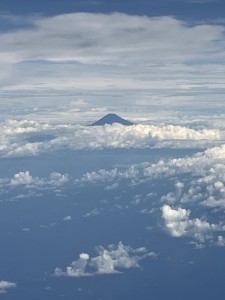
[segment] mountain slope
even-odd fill
[[[103,117],[97,121],[91,124],[90,126],[101,126],[107,124],[119,123],[120,124],[130,126],[128,125],[133,125],[133,123],[129,121],[122,118],[115,114],[107,114],[107,115]]]

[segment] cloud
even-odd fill
[[[19,121],[14,119],[10,119],[3,125],[4,133],[7,135],[19,134],[28,133],[38,132],[44,130],[48,128],[48,125],[45,123],[40,122],[32,120],[21,120]]]
[[[7,290],[12,288],[16,287],[16,283],[6,281],[2,280],[0,282],[0,294],[8,292],[7,291]]]
[[[171,236],[176,237],[189,236],[193,237],[196,241],[200,243],[204,243],[206,239],[212,238],[211,235],[214,231],[224,231],[224,227],[220,225],[210,224],[206,220],[202,220],[197,218],[193,219],[190,219],[190,210],[184,209],[179,207],[176,209],[171,208],[169,205],[162,205],[162,217],[165,223],[165,228]]]
[[[118,245],[110,245],[106,248],[100,246],[95,249],[99,255],[91,258],[89,254],[85,253],[81,253],[78,260],[71,263],[64,272],[61,268],[56,268],[54,272],[54,276],[59,276],[80,277],[98,275],[120,273],[123,269],[127,269],[140,267],[139,262],[144,259],[148,257],[155,258],[158,256],[153,252],[148,252],[146,248],[143,247],[135,249],[129,246],[125,246],[122,242],[119,242]]]
[[[126,168],[116,168],[109,170],[100,170],[84,174],[80,178],[75,181],[75,183],[91,184],[102,183],[105,187],[117,184],[134,188],[139,185],[149,194],[157,191],[156,199],[157,195],[161,201],[154,201],[153,206],[141,208],[141,213],[155,213],[162,205],[162,218],[164,221],[166,231],[172,236],[177,237],[187,236],[195,242],[197,247],[202,246],[209,242],[215,245],[223,245],[223,237],[217,241],[217,232],[224,232],[225,228],[224,222],[221,218],[221,211],[223,214],[225,207],[225,167],[224,163],[225,157],[225,145],[220,146],[211,148],[193,155],[180,158],[161,159],[155,163],[147,162],[135,165],[131,165]],[[131,200],[131,204],[136,205],[140,204],[142,198],[147,199],[147,193],[146,197],[138,195]],[[191,209],[195,215],[195,218],[191,218]],[[167,187],[161,189],[161,185]]]
[[[153,18],[145,16],[132,16],[120,13],[106,14],[74,13],[56,16],[35,18],[33,22],[34,27],[30,30],[29,29],[6,33],[0,35],[1,47],[1,51],[4,57],[17,62],[27,60],[53,60],[57,61],[70,60],[78,61],[84,63],[90,62],[118,63],[119,58],[123,58],[124,63],[128,63],[131,60],[124,54],[130,53],[132,58],[138,60],[139,64],[148,61],[151,56],[153,61],[159,61],[159,59],[166,61],[171,60],[179,61],[179,59],[198,56],[205,53],[207,46],[209,50],[215,47],[212,42],[216,40],[222,39],[223,26],[202,24],[189,27],[186,23],[169,16],[155,17]]]
[[[89,276],[89,274],[85,272],[86,267],[88,263],[89,257],[89,255],[85,253],[81,253],[78,260],[71,263],[70,266],[67,267],[65,272],[63,272],[60,268],[56,268],[54,272],[54,275],[58,276],[62,276],[77,277]]]
[[[72,13],[48,17],[38,16],[32,18],[23,16],[23,23],[31,25],[25,29],[18,27],[16,31],[9,31],[0,33],[0,42],[1,46],[0,57],[1,74],[0,83],[2,90],[1,95],[3,99],[6,92],[12,100],[14,92],[26,95],[35,98],[37,94],[52,96],[54,100],[56,91],[58,96],[62,95],[61,102],[65,102],[65,95],[71,95],[71,91],[75,92],[80,91],[96,91],[105,94],[108,90],[111,96],[112,91],[122,91],[126,103],[125,107],[139,100],[140,94],[145,98],[147,92],[150,106],[155,98],[164,99],[170,104],[180,104],[182,97],[186,97],[185,105],[201,105],[201,101],[205,102],[213,96],[214,100],[218,99],[218,93],[223,87],[223,63],[225,54],[224,43],[224,26],[216,24],[212,21],[195,24],[179,20],[171,16],[150,17],[146,16],[129,15],[118,13],[107,14],[81,13]],[[99,95],[94,100],[98,103],[97,107],[105,106],[105,101],[96,100]],[[131,99],[130,95],[131,91],[137,91],[135,99]],[[80,92],[79,97],[84,93]]]
[[[67,123],[57,124],[38,121],[16,120],[9,120],[2,123],[0,130],[1,135],[0,140],[0,157],[10,157],[31,156],[64,148],[73,150],[84,149],[126,148],[124,149],[135,148],[192,148],[190,147],[204,148],[207,146],[222,143],[225,137],[224,130],[216,128],[211,129],[207,128],[195,129],[188,127],[177,125],[149,125],[139,124],[131,126],[125,126],[118,124],[108,125],[95,127],[69,124]]]
[[[71,221],[72,219],[72,217],[71,216],[67,216],[63,218],[63,221]]]
[[[100,214],[101,213],[101,209],[96,208],[94,209],[93,210],[89,212],[84,214],[83,217],[87,217],[96,216]]]
[[[10,184],[14,186],[17,185],[27,185],[32,184],[34,180],[33,179],[29,172],[30,171],[25,171],[27,172],[20,172],[14,175],[15,176],[11,179]]]
[[[225,181],[224,173],[225,145],[208,149],[203,152],[199,152],[193,155],[182,158],[162,159],[155,163],[147,162],[140,164],[131,165],[125,169],[121,169],[115,168],[110,170],[100,169],[101,170],[86,173],[80,178],[75,181],[77,183],[83,183],[110,182],[115,181],[116,185],[121,180],[127,179],[130,180],[131,184],[137,184],[156,179],[163,179],[172,177],[187,176],[191,186],[188,192],[183,189],[187,187],[184,182],[180,181],[176,178],[176,182],[174,183],[175,193],[170,192],[170,193],[162,197],[162,201],[168,201],[170,204],[177,201],[186,202],[194,200],[193,196],[198,194],[199,190],[203,189],[210,196],[215,192],[216,196],[221,195],[221,202],[225,191],[224,187]],[[213,204],[213,198],[209,198],[209,202],[203,202],[203,204],[207,204],[212,206],[217,204]],[[191,180],[190,181],[190,176],[196,178]]]
[[[217,244],[219,246],[224,247],[225,245],[225,238],[223,236],[219,235],[218,237]]]
[[[109,185],[104,188],[105,190],[109,191],[117,189],[119,186],[119,184],[118,183],[114,183],[111,185]]]
[[[3,183],[8,184],[13,187],[18,186],[24,186],[32,188],[37,187],[49,186],[54,187],[62,186],[66,184],[69,180],[69,178],[68,174],[62,174],[58,172],[54,172],[50,173],[49,177],[42,178],[38,177],[33,177],[28,170],[24,172],[22,171],[12,175],[14,176],[10,179],[3,179]]]
[[[49,184],[54,186],[58,186],[63,185],[68,182],[69,178],[68,174],[62,174],[58,172],[52,172],[49,177],[48,185]]]

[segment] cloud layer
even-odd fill
[[[170,105],[201,105],[201,103],[221,104],[222,99],[219,95],[223,89],[223,75],[225,51],[224,38],[224,26],[212,21],[198,24],[188,23],[171,16],[165,16],[153,17],[129,15],[118,13],[106,14],[72,13],[48,17],[27,17],[21,18],[23,24],[30,24],[25,28],[20,28],[16,31],[8,31],[0,34],[0,64],[2,72],[0,79],[0,86],[2,87],[1,98],[8,97],[12,99],[15,91],[20,100],[24,96],[44,98],[48,97],[65,99],[65,95],[71,98],[71,92],[78,92],[80,96],[82,91],[97,91],[104,95],[108,91],[111,96],[116,91],[123,91],[120,100],[125,102],[125,106],[144,103],[148,106],[162,101]],[[95,109],[100,102],[103,107],[109,104],[99,100],[98,97],[92,97]],[[131,94],[135,91],[135,96],[133,100]],[[15,18],[11,17],[13,23]]]
[[[62,149],[70,149],[74,150],[83,149],[125,148],[169,148],[190,148],[194,147],[203,148],[210,145],[214,145],[223,141],[225,135],[223,130],[215,128],[211,128],[195,129],[178,125],[147,125],[139,124],[131,126],[125,126],[118,124],[99,126],[86,126],[67,124],[54,124],[45,122],[41,122],[29,120],[10,120],[2,123],[0,130],[1,134],[0,143],[0,156],[5,157],[28,156],[37,155],[44,152]]]

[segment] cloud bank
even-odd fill
[[[218,94],[224,89],[223,80],[223,75],[225,51],[224,38],[224,26],[212,21],[203,23],[195,24],[179,20],[171,16],[163,16],[155,17],[128,15],[119,13],[107,14],[81,13],[72,13],[50,17],[36,16],[32,18],[30,16],[21,18],[23,24],[31,25],[25,28],[20,28],[18,19],[18,30],[14,31],[0,32],[0,65],[2,72],[0,79],[1,93],[2,100],[9,96],[12,100],[15,92],[23,99],[23,95],[33,97],[40,95],[46,102],[46,95],[54,99],[56,94],[62,96],[62,102],[66,95],[71,98],[71,92],[84,91],[99,91],[103,94],[114,91],[124,91],[125,105],[145,102],[149,105],[162,101],[170,105],[182,103],[186,105],[199,105],[206,102],[214,107],[214,101],[221,104],[222,98]],[[94,97],[94,108],[108,105]],[[134,100],[130,98],[130,90],[136,91]],[[141,94],[141,99],[137,98]]]
[[[23,120],[19,121],[15,120],[10,120],[3,123],[0,129],[1,134],[0,143],[0,157],[7,157],[31,156],[50,151],[65,149],[75,150],[84,149],[92,150],[109,148],[114,149],[118,148],[122,149],[137,148],[190,148],[194,147],[203,148],[210,145],[214,145],[223,141],[225,136],[223,130],[217,129],[195,129],[178,125],[160,125],[162,126],[140,124],[131,126],[125,126],[118,124],[99,126],[86,126],[67,124],[51,124],[43,122]]]

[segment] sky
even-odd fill
[[[171,299],[222,299],[224,294],[225,200],[225,107],[224,103],[225,57],[225,2],[221,0],[76,0],[0,0],[0,231],[0,298],[21,300],[94,299]],[[114,113],[132,122],[131,127],[116,123],[99,126],[87,126],[109,113]]]
[[[126,117],[139,119],[144,118],[153,111],[201,111],[205,113],[223,111],[225,42],[224,35],[224,2],[219,0],[215,1],[206,0],[126,1],[74,1],[70,0],[24,1],[2,0],[0,10],[0,66],[2,71],[0,77],[0,102],[11,114],[15,113],[15,103],[22,109],[30,112],[49,108],[61,112],[73,109],[74,119],[78,121],[92,120],[106,112],[122,112]],[[68,119],[72,114],[65,113]]]

